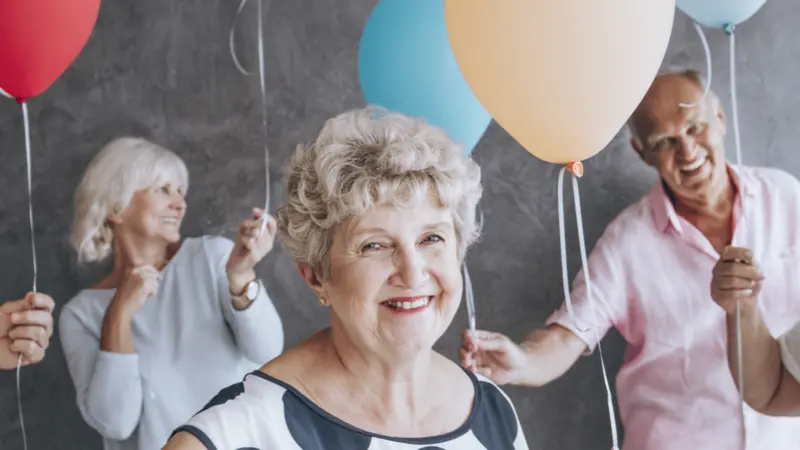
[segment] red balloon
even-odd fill
[[[100,0],[0,0],[0,83],[1,88],[20,102],[40,94],[50,87],[72,63],[84,47],[95,25],[100,7]]]

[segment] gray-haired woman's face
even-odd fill
[[[174,180],[167,180],[147,189],[136,191],[128,207],[120,214],[111,218],[115,225],[115,233],[131,233],[139,237],[159,239],[169,243],[174,243],[180,241],[180,229],[186,208],[185,189]]]
[[[451,211],[441,206],[436,198],[431,195],[408,207],[379,206],[336,230],[330,254],[331,276],[318,289],[333,309],[333,321],[341,324],[352,342],[359,346],[369,348],[386,357],[412,357],[421,350],[430,349],[450,324],[459,306],[462,290],[462,282],[455,230]]]

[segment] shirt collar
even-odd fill
[[[663,180],[659,180],[649,193],[648,197],[656,227],[660,231],[664,232],[671,226],[680,233],[682,230],[681,222],[669,197]],[[752,198],[754,194],[750,175],[745,167],[726,164],[727,171],[731,180],[737,188],[737,194],[734,200],[735,204],[734,209],[741,212],[742,206],[742,198]]]

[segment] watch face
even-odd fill
[[[247,299],[251,301],[255,300],[259,290],[259,286],[257,281],[253,281],[249,283],[247,287],[246,294]]]

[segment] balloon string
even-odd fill
[[[474,333],[476,329],[476,314],[473,289],[466,261],[464,261],[463,265],[462,263],[465,288],[465,296],[468,316],[469,330]]]
[[[23,102],[21,105],[22,107],[24,127],[26,152],[27,178],[29,224],[30,230],[31,242],[33,273],[32,292],[37,292],[38,269],[36,252],[34,226],[34,219],[32,202],[32,175],[30,130],[29,117],[27,103]]]
[[[27,178],[28,204],[30,236],[31,242],[33,274],[32,291],[35,295],[37,289],[38,269],[36,251],[35,240],[32,192],[31,145],[30,138],[30,127],[28,110],[26,101],[22,101],[21,104],[23,116],[25,139],[26,156]],[[21,382],[21,368],[23,364],[23,356],[21,352],[17,361],[16,380],[17,396],[20,424],[23,440],[23,449],[27,450],[27,439],[25,427],[22,403]]]
[[[738,112],[736,72],[735,64],[736,60],[735,43],[735,36],[732,30],[729,34],[729,44],[730,84],[731,94],[732,112],[734,139],[736,154],[736,159],[737,165],[742,165],[742,153],[740,137],[740,132],[738,116]]]
[[[476,329],[476,310],[475,306],[473,288],[466,261],[466,258],[462,264],[465,289],[465,297],[468,317],[468,321],[470,332],[473,336]],[[483,211],[479,209],[479,216],[477,228],[482,230],[484,219]]]
[[[233,23],[229,37],[229,46],[231,54],[234,64],[239,71],[243,74],[247,76],[251,75],[251,73],[244,69],[238,59],[235,49],[235,32],[238,21],[243,9],[247,3],[248,0],[242,0],[237,10]]]
[[[270,166],[269,149],[267,144],[268,134],[268,125],[264,60],[263,12],[263,0],[258,0],[258,15],[257,19],[258,25],[257,41],[258,49],[258,61],[261,101],[262,123],[264,143],[265,188],[265,196],[264,213],[261,228],[262,233],[266,227],[270,204]],[[235,47],[235,31],[240,16],[248,0],[242,0],[237,10],[233,23],[229,37],[229,45],[232,58],[236,67],[243,75],[248,76],[253,74],[244,69],[238,58]]]
[[[733,25],[726,25],[725,30],[729,38],[729,55],[731,100],[734,138],[737,165],[742,166],[742,155],[738,114],[736,70],[735,34]],[[743,358],[743,349],[741,319],[741,308],[740,301],[737,299],[736,309],[737,363],[738,385],[741,398],[741,405],[742,415],[744,415],[745,402],[744,401],[744,381]],[[743,426],[742,431],[744,436],[745,431]]]
[[[587,299],[590,309],[594,326],[595,337],[599,354],[603,379],[607,394],[607,402],[613,446],[611,450],[619,450],[617,426],[613,403],[613,398],[603,355],[602,346],[600,342],[601,338],[597,329],[597,321],[592,293],[592,288],[583,228],[579,189],[577,177],[573,176],[572,183],[581,258],[586,283]],[[568,286],[568,276],[566,266],[566,248],[564,227],[563,185],[563,177],[568,168],[564,166],[559,173],[559,190],[558,194],[559,210],[559,221],[561,237],[562,271],[567,306],[571,317],[577,329],[577,323],[572,309]]]
[[[577,330],[584,332],[588,331],[588,328],[582,328],[578,322],[573,309],[569,285],[569,279],[567,263],[566,241],[564,219],[563,183],[564,174],[568,168],[564,166],[559,173],[558,182],[558,204],[559,212],[558,217],[559,221],[560,243],[562,274],[562,281],[565,300],[569,316]]]
[[[703,45],[706,65],[706,84],[704,87],[704,93],[699,103],[706,99],[711,87],[712,79],[712,61],[710,49],[708,42],[702,28],[698,23],[694,22],[693,25]],[[697,106],[697,103],[694,104],[680,103],[680,107],[689,108]]]

